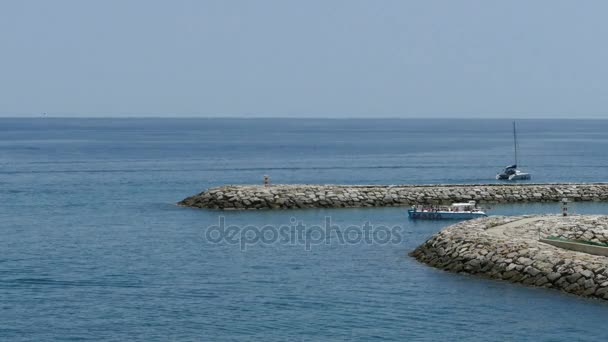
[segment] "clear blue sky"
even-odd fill
[[[0,2],[0,116],[40,115],[45,112],[50,116],[239,116],[329,117],[585,117],[608,118],[608,26],[606,1],[586,1],[396,0],[192,0],[95,0],[8,0]]]

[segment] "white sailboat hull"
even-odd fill
[[[509,176],[508,180],[527,180],[531,179],[531,175],[529,173],[519,172],[515,174]]]

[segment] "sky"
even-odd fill
[[[0,0],[0,116],[88,116],[313,117],[352,118],[356,117],[477,118],[608,118],[608,43],[608,1],[515,0],[503,1],[485,0],[192,0],[88,0]]]

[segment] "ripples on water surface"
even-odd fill
[[[406,254],[443,226],[441,222],[408,222],[401,208],[240,212],[217,212],[175,207],[173,203],[207,187],[229,183],[255,183],[266,173],[277,183],[401,183],[490,182],[497,169],[511,162],[510,121],[371,120],[194,120],[0,119],[0,184],[2,235],[0,242],[0,340],[144,340],[148,341],[257,338],[267,340],[343,340],[357,338],[368,340],[516,340],[537,339],[561,341],[603,339],[607,304],[550,291],[442,272],[419,264]],[[608,121],[520,121],[519,130],[523,165],[539,181],[605,181]],[[326,215],[342,226],[365,223],[403,226],[403,241],[397,245],[319,245],[306,252],[302,246],[285,244],[255,245],[242,252],[237,246],[205,242],[204,228],[217,222],[220,214],[231,224],[284,225],[293,217],[308,224],[322,224]],[[557,204],[495,206],[493,214],[558,212]],[[576,213],[606,213],[608,205],[599,203],[575,204]]]

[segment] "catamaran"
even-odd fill
[[[504,168],[504,170],[496,175],[496,180],[527,180],[531,179],[531,174],[523,172],[517,169],[518,159],[518,145],[517,141],[516,124],[513,120],[513,127],[514,149],[514,155],[515,163]]]

